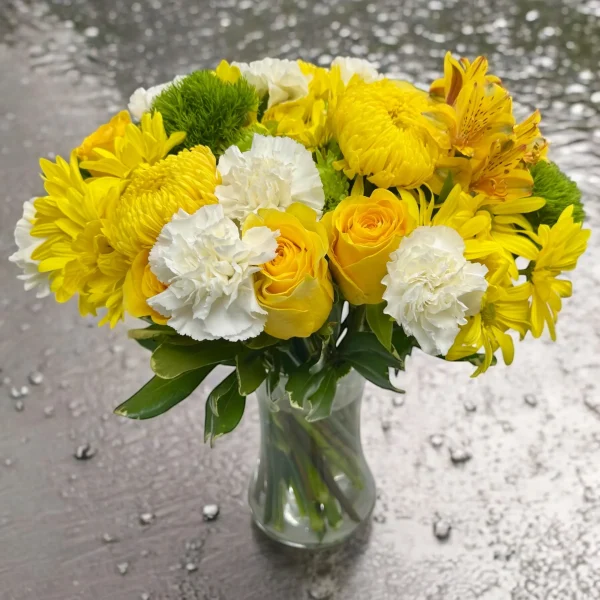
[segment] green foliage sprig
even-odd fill
[[[253,87],[243,78],[234,83],[224,82],[207,69],[191,73],[179,82],[168,87],[154,100],[152,108],[162,114],[163,120],[167,135],[177,131],[185,131],[187,135],[182,147],[189,148],[198,145],[208,146],[215,155],[219,156],[230,146],[236,143],[243,133],[244,128],[249,126],[255,117],[258,109],[258,97]]]

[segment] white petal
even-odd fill
[[[291,138],[255,135],[250,151],[241,153],[237,147],[231,147],[219,158],[218,168],[222,178],[222,184],[217,187],[215,193],[228,218],[241,222],[251,213],[255,213],[262,208],[275,208],[284,211],[291,203],[300,202],[316,211],[319,217],[322,212],[325,198],[322,183],[310,152],[303,146]]]
[[[149,305],[169,319],[167,323],[180,333],[198,340],[226,339],[232,341],[242,340],[258,335],[264,328],[267,313],[258,305],[253,284],[253,275],[258,265],[275,257],[277,233],[265,227],[253,228],[241,239],[236,223],[224,216],[222,205],[206,205],[190,216],[181,210],[163,229],[150,253],[149,265],[152,271],[160,280],[169,285],[167,289],[148,300]]]
[[[445,355],[453,344],[460,326],[466,323],[466,317],[479,312],[482,297],[488,286],[485,276],[488,270],[485,266],[467,261],[464,257],[465,243],[455,230],[442,226],[430,227],[420,227],[403,239],[398,250],[391,254],[387,267],[388,273],[382,280],[386,290],[383,296],[387,303],[385,312],[394,318],[404,329],[406,333],[415,337],[424,352],[435,355]]]

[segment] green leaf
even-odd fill
[[[157,349],[160,344],[158,341],[150,339],[136,339],[135,341],[141,346],[151,352],[153,352]]]
[[[415,339],[411,336],[407,336],[402,327],[399,326],[394,328],[392,336],[392,341],[394,349],[398,357],[403,361],[405,360],[407,356],[411,354],[413,348],[418,345]]]
[[[257,350],[272,346],[276,344],[282,340],[280,340],[264,332],[263,332],[256,337],[249,339],[243,342],[243,345],[251,349]]]
[[[211,366],[189,372],[172,379],[162,379],[156,376],[154,377],[131,397],[114,410],[115,414],[133,419],[148,419],[162,414],[189,396],[208,375],[213,367]]]
[[[389,367],[398,370],[404,368],[404,362],[398,357],[387,351],[372,332],[356,332],[345,337],[339,348],[339,358],[348,363],[364,377],[379,387],[398,392],[403,392],[389,382]]]
[[[311,372],[313,365],[305,364],[288,373],[288,380],[286,384],[286,390],[290,395],[290,403],[297,408],[303,408],[306,400],[318,390],[326,374],[326,370],[320,369],[315,372]]]
[[[245,350],[237,354],[236,359],[236,370],[238,381],[239,394],[246,396],[254,392],[263,382],[267,375],[267,371],[263,361],[263,353],[250,350]]]
[[[326,418],[331,414],[332,404],[335,397],[337,382],[339,378],[337,370],[333,368],[329,368],[321,379],[320,383],[316,391],[308,397],[311,404],[311,408],[305,419],[309,422],[313,422]]]
[[[444,202],[452,190],[454,186],[454,179],[453,174],[450,170],[443,184],[442,188],[438,197],[438,202]]]
[[[206,402],[205,413],[205,418],[204,441],[209,441],[212,447],[214,440],[232,431],[239,423],[243,415],[245,407],[245,397],[239,394],[238,389],[237,377],[234,371],[212,390]]]
[[[205,366],[225,363],[234,359],[236,354],[240,349],[240,345],[222,340],[200,342],[193,345],[176,345],[168,343],[161,344],[154,352],[151,359],[151,367],[158,376],[165,379],[172,379],[186,372],[201,368]]]
[[[384,313],[384,309],[387,303],[383,302],[376,305],[367,305],[366,310],[366,316],[368,324],[372,331],[380,342],[390,353],[392,349],[392,342],[393,322],[390,316]]]

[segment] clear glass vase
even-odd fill
[[[339,380],[330,417],[314,422],[307,422],[303,411],[291,406],[283,382],[269,394],[264,383],[257,391],[261,424],[261,446],[259,459],[249,487],[249,501],[256,524],[268,536],[285,545],[302,548],[324,548],[344,542],[370,515],[375,502],[375,486],[373,477],[364,457],[360,437],[360,410],[365,381],[358,373],[353,371]]]

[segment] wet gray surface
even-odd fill
[[[257,412],[251,401],[242,426],[212,450],[202,444],[204,394],[200,392],[157,421],[138,423],[112,417],[111,409],[151,376],[146,354],[126,341],[124,326],[110,332],[78,317],[76,305],[61,306],[25,295],[6,256],[13,251],[12,230],[25,200],[41,192],[36,158],[67,151],[122,105],[138,83],[154,84],[195,67],[213,66],[222,58],[249,60],[272,55],[327,61],[338,53],[369,57],[387,71],[425,83],[440,72],[446,47],[471,56],[484,52],[514,93],[520,116],[538,105],[544,113],[544,131],[553,141],[551,154],[585,190],[590,225],[598,227],[600,176],[600,3],[596,0],[573,2],[450,2],[241,0],[220,2],[84,0],[0,0],[0,377],[13,380],[0,386],[0,598],[8,600],[189,600],[404,599],[409,600],[600,599],[600,293],[600,250],[597,234],[573,276],[575,291],[559,320],[559,344],[529,339],[518,346],[516,364],[508,369],[500,365],[478,380],[469,380],[469,368],[415,355],[403,378],[408,393],[404,405],[394,406],[391,397],[370,387],[364,406],[364,446],[381,491],[372,522],[360,538],[342,550],[317,556],[285,551],[264,540],[251,526],[244,493],[258,444]],[[215,502],[221,509],[217,521],[204,522],[202,507]],[[74,452],[87,443],[96,454],[87,460],[74,459]],[[19,400],[11,398],[11,387],[29,385],[29,395]],[[473,457],[455,465],[450,455],[465,450]],[[27,382],[32,370],[44,374],[39,386]]]

